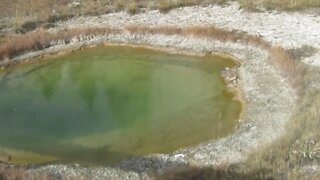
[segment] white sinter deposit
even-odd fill
[[[280,136],[285,130],[284,126],[289,119],[295,106],[296,93],[276,69],[267,63],[268,55],[266,51],[248,45],[233,43],[223,43],[210,38],[204,39],[188,36],[170,35],[133,35],[129,33],[118,35],[98,36],[81,42],[76,40],[68,45],[61,44],[48,50],[56,51],[66,48],[79,47],[84,44],[107,43],[119,43],[148,46],[156,48],[175,48],[175,53],[191,52],[196,53],[210,52],[225,53],[233,56],[240,61],[241,65],[239,69],[241,91],[246,103],[241,122],[235,133],[221,139],[208,142],[189,148],[179,150],[171,154],[161,155],[152,155],[138,158],[124,162],[114,167],[106,168],[85,168],[76,166],[50,165],[31,169],[30,172],[44,171],[64,175],[85,175],[93,179],[109,178],[118,179],[127,179],[148,178],[151,172],[161,174],[171,167],[205,166],[218,165],[222,163],[235,163],[243,161],[259,146],[265,145]],[[282,46],[288,49],[299,48],[305,44],[320,49],[320,17],[316,14],[277,12],[265,12],[261,13],[247,12],[240,9],[238,4],[234,2],[229,5],[223,6],[210,6],[206,7],[196,6],[175,9],[166,14],[154,10],[132,16],[124,12],[115,13],[92,17],[81,17],[58,23],[56,28],[50,30],[54,32],[68,28],[87,27],[110,27],[123,28],[129,25],[158,26],[176,26],[180,27],[191,26],[206,26],[211,25],[231,30],[235,29],[245,31],[250,34],[259,35],[273,44]],[[303,60],[311,65],[320,64],[320,53]],[[25,57],[32,57],[25,54]]]

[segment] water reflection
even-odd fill
[[[14,149],[25,150],[52,156],[64,162],[78,161],[99,164],[103,163],[108,164],[131,156],[157,152],[166,152],[174,150],[180,147],[203,141],[215,137],[219,137],[232,131],[240,110],[240,104],[232,100],[233,94],[226,94],[226,89],[218,75],[221,68],[233,64],[225,59],[198,58],[175,55],[169,55],[149,50],[119,47],[89,49],[43,63],[14,70],[0,75],[0,147],[6,147]]]

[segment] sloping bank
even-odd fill
[[[121,28],[90,28],[78,30],[70,29],[56,34],[47,32],[36,32],[23,36],[38,37],[36,41],[26,46],[20,45],[20,49],[12,50],[9,44],[6,51],[2,51],[2,67],[15,63],[29,60],[47,55],[76,50],[86,46],[101,44],[122,44],[154,48],[172,53],[178,53],[204,55],[217,53],[233,57],[240,62],[239,73],[239,89],[245,103],[245,107],[241,117],[239,125],[233,134],[218,140],[214,140],[192,147],[179,150],[171,154],[159,154],[142,157],[127,161],[115,166],[106,168],[90,168],[74,166],[54,165],[49,165],[29,168],[29,173],[40,172],[65,176],[88,176],[92,178],[119,178],[123,179],[146,178],[155,174],[162,174],[171,169],[194,166],[199,167],[216,166],[241,162],[245,161],[249,154],[253,152],[258,148],[273,141],[285,132],[285,125],[288,121],[294,109],[298,90],[291,88],[299,83],[300,69],[298,65],[290,59],[285,50],[279,47],[273,47],[258,36],[253,36],[243,32],[234,30],[230,31],[213,27],[186,27],[182,28],[170,26],[149,27],[141,26],[130,26]],[[15,39],[10,39],[10,43],[17,43],[25,37],[19,37]]]

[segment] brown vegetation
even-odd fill
[[[157,27],[135,26],[128,26],[124,29],[134,35],[143,34],[157,34],[172,35],[193,36],[199,38],[210,38],[224,42],[226,41],[243,43],[255,46],[269,51],[269,58],[271,63],[280,70],[290,81],[291,85],[297,89],[299,93],[302,93],[299,88],[303,80],[304,70],[292,57],[289,52],[280,47],[274,47],[266,41],[260,37],[255,35],[251,35],[245,32],[236,30],[230,31],[212,26],[195,26],[180,28],[182,27],[164,26]],[[9,60],[20,54],[25,52],[41,50],[49,47],[56,42],[61,41],[67,45],[73,38],[90,38],[98,35],[119,34],[125,30],[103,27],[92,28],[88,28],[70,29],[54,34],[42,29],[37,29],[36,31],[22,35],[5,38],[0,45],[0,60]]]
[[[158,180],[248,180],[267,179],[271,180],[275,178],[272,177],[272,171],[270,170],[264,169],[260,169],[256,168],[256,169],[245,171],[239,170],[236,166],[232,167],[233,166],[229,167],[218,168],[212,167],[196,167],[178,168],[171,170],[170,170],[162,175],[156,177],[155,179]]]
[[[150,34],[179,35],[191,35],[196,37],[205,38],[210,38],[222,41],[239,42],[253,45],[258,46],[262,48],[266,48],[270,47],[269,43],[264,40],[260,37],[259,36],[251,35],[245,32],[241,31],[234,30],[232,31],[228,31],[222,28],[218,28],[213,26],[193,26],[182,28],[171,26],[150,27],[142,26],[127,26],[126,28],[130,33],[137,34]]]
[[[276,9],[279,10],[298,10],[302,9],[311,8],[320,7],[320,1],[318,0],[262,0],[258,1],[254,0],[239,0],[240,3],[242,7],[249,9],[264,8],[265,8],[268,10]]]
[[[124,10],[131,14],[139,13],[143,8],[152,9],[158,9],[162,12],[166,12],[174,8],[193,5],[214,3],[215,4],[223,4],[228,0],[93,0],[79,1],[82,3],[75,3],[71,0],[2,0],[1,4],[7,4],[4,6],[0,6],[0,17],[7,17],[11,18],[11,22],[7,22],[13,27],[21,33],[36,29],[38,27],[46,27],[48,22],[50,23],[61,20],[65,20],[68,18],[81,15],[98,15],[113,12]],[[32,28],[24,28],[24,26],[30,27],[30,24]]]
[[[36,31],[28,33],[23,35],[19,35],[10,37],[6,37],[0,45],[0,60],[6,60],[11,59],[16,56],[24,52],[34,51],[35,50],[39,50],[50,47],[52,42],[62,41],[67,44],[71,41],[72,38],[77,37],[84,37],[100,35],[105,34],[115,33],[119,33],[121,31],[116,29],[110,28],[86,28],[84,29],[71,29],[60,32],[56,34],[50,33],[43,29],[37,29]]]
[[[300,93],[298,94],[303,93],[301,88],[303,84],[304,76],[304,71],[305,71],[301,64],[297,61],[293,59],[290,53],[283,48],[278,46],[275,46],[269,49],[269,59],[270,63],[279,69],[281,70],[282,74],[283,75],[287,78],[293,87],[299,91],[296,92]]]
[[[241,164],[240,167],[245,171],[246,169],[267,168],[271,169],[275,177],[279,179],[319,179],[320,175],[319,169],[320,159],[320,145],[319,141],[320,137],[320,133],[319,129],[320,125],[320,91],[318,87],[313,85],[319,82],[320,76],[320,72],[319,68],[313,67],[307,67],[303,74],[303,81],[301,81],[299,88],[302,92],[297,101],[297,106],[286,128],[287,134],[270,145],[266,147],[261,147],[256,153],[255,152],[245,164]]]
[[[6,26],[10,26],[19,33],[24,33],[35,29],[39,27],[49,27],[53,25],[51,23],[62,20],[65,20],[72,17],[82,15],[97,15],[124,10],[125,10],[131,15],[138,13],[144,9],[157,9],[161,12],[167,12],[175,8],[194,5],[215,4],[225,4],[229,0],[90,0],[82,1],[78,4],[71,0],[2,0],[1,4],[5,4],[5,6],[0,6],[0,17],[9,17],[6,20]],[[320,0],[285,0],[281,1],[275,0],[263,0],[259,1],[249,0],[237,0],[240,2],[241,6],[247,9],[259,9],[263,8],[268,9],[291,10],[308,8],[313,7],[320,7]]]
[[[319,135],[316,127],[319,127],[319,122],[314,119],[319,119],[319,113],[317,109],[320,109],[320,104],[316,101],[312,101],[312,98],[320,98],[320,92],[311,90],[307,87],[312,81],[316,81],[313,76],[304,69],[293,57],[291,53],[280,47],[273,46],[269,43],[258,36],[235,30],[231,31],[211,26],[176,27],[170,26],[151,27],[141,26],[128,26],[124,30],[108,28],[94,28],[72,29],[66,30],[55,34],[47,32],[46,30],[40,29],[34,32],[7,38],[0,44],[0,58],[12,58],[24,52],[38,50],[49,47],[51,42],[61,40],[66,43],[75,37],[87,37],[99,35],[114,34],[119,34],[127,31],[134,35],[155,34],[192,36],[198,38],[210,38],[221,41],[225,41],[236,42],[256,46],[269,51],[269,62],[281,71],[286,78],[291,82],[292,86],[296,88],[300,95],[301,104],[297,109],[296,115],[293,119],[295,125],[290,125],[289,133],[283,139],[269,147],[252,156],[248,164],[240,165],[236,171],[219,171],[212,169],[198,170],[191,169],[170,173],[168,179],[178,179],[181,177],[191,178],[204,176],[209,178],[220,176],[227,176],[231,175],[236,177],[242,175],[244,178],[257,177],[262,174],[259,169],[269,169],[268,173],[261,175],[268,176],[275,173],[277,176],[287,178],[287,174],[279,174],[277,168],[281,169],[284,173],[290,173],[292,166],[300,166],[304,159],[309,158],[309,156],[316,157],[317,147],[320,149],[320,145],[316,143],[310,145]],[[293,148],[298,154],[291,153]],[[245,176],[252,172],[252,176]],[[310,110],[306,107],[312,107]]]
[[[180,7],[189,6],[197,5],[202,4],[223,4],[227,2],[227,0],[157,0],[156,3],[156,9],[159,9],[159,11],[165,13],[171,10],[172,9]]]
[[[28,170],[21,168],[0,168],[0,180],[19,180],[36,179],[46,180],[50,179],[47,175],[36,173],[31,174],[26,171]]]
[[[137,2],[133,1],[129,3],[127,7],[127,12],[132,15],[137,14],[139,11],[139,7]]]
[[[70,29],[60,32],[56,34],[50,33],[43,29],[37,29],[36,31],[28,33],[23,35],[19,35],[5,38],[0,45],[0,59],[10,59],[24,52],[39,50],[50,47],[52,42],[62,41],[66,43],[70,42],[72,38],[77,37],[84,37],[100,35],[106,35],[111,33],[116,34],[123,32],[123,30],[111,28],[100,28],[88,28]],[[154,34],[175,35],[173,34],[182,35],[189,35],[204,38],[211,38],[216,39],[222,41],[230,41],[234,42],[238,41],[246,43],[253,43],[256,45],[260,45],[263,47],[269,47],[268,43],[264,41],[260,38],[256,36],[249,35],[246,33],[238,31],[227,31],[223,29],[211,26],[197,27],[190,27],[182,28],[170,26],[151,27],[141,26],[128,26],[124,28],[132,34]]]
[[[253,177],[258,179],[272,174],[284,179],[289,178],[288,174],[300,173],[293,170],[302,167],[307,164],[320,164],[320,147],[319,140],[320,134],[318,128],[320,125],[320,103],[316,100],[320,98],[320,91],[310,88],[310,84],[318,81],[320,72],[316,69],[306,70],[295,59],[293,53],[287,51],[280,47],[274,47],[260,37],[248,34],[241,31],[229,31],[211,26],[198,27],[189,27],[181,28],[169,26],[154,27],[136,26],[129,26],[125,29],[133,34],[149,34],[182,35],[192,36],[200,38],[210,38],[222,41],[238,42],[252,45],[260,47],[269,51],[269,62],[280,70],[283,74],[299,92],[299,104],[288,128],[288,134],[269,147],[265,147],[260,151],[252,156],[246,164],[241,164],[236,171],[227,169],[223,171],[212,169],[213,168],[203,169],[192,168],[170,172],[163,179],[193,179],[200,178],[209,179],[216,178],[221,179],[225,177],[242,179],[249,179]],[[26,52],[39,50],[50,47],[52,42],[62,41],[66,43],[70,42],[72,38],[98,35],[115,34],[123,33],[123,30],[108,28],[96,28],[70,29],[54,34],[43,29],[37,29],[41,24],[46,23],[52,23],[60,20],[64,20],[77,15],[94,15],[121,10],[125,10],[132,15],[139,12],[140,8],[158,9],[162,12],[167,12],[174,8],[202,3],[225,3],[227,0],[187,0],[189,1],[153,0],[149,1],[145,0],[118,0],[114,1],[110,0],[96,1],[91,0],[83,1],[81,5],[76,7],[68,6],[71,1],[67,0],[2,0],[1,4],[7,4],[0,7],[0,17],[12,17],[12,25],[17,29],[24,29],[20,32],[27,34],[22,35],[8,36],[0,39],[0,60],[11,59],[18,55]],[[320,7],[320,0],[263,0],[259,1],[249,0],[239,0],[242,7],[250,9],[263,8],[269,9],[292,10],[314,7]],[[0,179],[23,179],[31,177],[23,170],[16,170],[0,169]],[[46,179],[45,176],[39,175],[38,179]],[[262,169],[269,169],[266,175]],[[33,32],[25,33],[35,29],[37,30]],[[301,178],[298,175],[293,177]]]
[[[157,27],[135,26],[128,26],[124,29],[134,35],[143,34],[156,34],[173,35],[192,36],[200,38],[210,38],[225,42],[226,41],[243,43],[255,46],[268,50],[270,55],[270,62],[283,71],[286,72],[287,77],[291,79],[298,74],[302,74],[297,62],[295,62],[287,51],[280,47],[273,47],[259,36],[251,35],[242,31],[238,31],[236,30],[230,31],[212,26],[196,26],[180,28],[182,27],[164,26]],[[88,28],[70,29],[54,34],[42,29],[37,29],[36,31],[22,35],[19,35],[5,38],[0,45],[0,60],[10,59],[24,52],[39,50],[50,47],[53,42],[62,41],[67,44],[75,37],[93,37],[99,35],[118,34],[123,32],[123,30],[113,28],[101,27]],[[301,80],[296,80],[292,83],[295,84]]]

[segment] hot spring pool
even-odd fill
[[[234,94],[228,92],[226,86],[219,75],[222,68],[235,65],[232,60],[220,57],[196,57],[170,54],[141,48],[121,47],[98,47],[85,49],[68,55],[52,58],[29,65],[20,65],[0,73],[0,160],[15,163],[76,163],[92,165],[107,165],[116,163],[128,158],[155,153],[169,153],[181,148],[189,146],[215,138],[223,137],[233,131],[237,123],[241,109],[241,103],[234,100]]]

